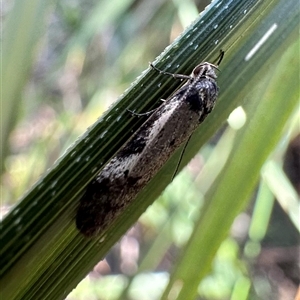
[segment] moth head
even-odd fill
[[[216,71],[217,70],[219,71],[218,67],[222,60],[223,60],[224,54],[225,53],[221,48],[220,53],[217,59],[216,64],[208,63],[209,62],[204,62],[200,64],[195,67],[192,73],[192,77],[197,78],[205,77],[206,78],[215,80],[217,78]]]
[[[192,76],[195,78],[205,77],[206,78],[216,79],[217,77],[216,72],[214,71],[219,70],[217,66],[207,62],[203,62],[195,67],[192,73]]]

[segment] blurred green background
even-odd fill
[[[3,39],[2,43],[1,128],[1,210],[2,217],[15,205],[17,201],[90,125],[94,123],[152,61],[209,5],[208,1],[129,0],[89,1],[70,0],[49,2],[36,0],[32,1],[3,1],[2,8]],[[300,162],[299,105],[291,114],[282,131],[282,137],[261,171],[261,179],[253,193],[248,206],[233,222],[230,233],[218,250],[208,275],[198,284],[197,299],[294,299],[299,283],[299,220]],[[191,162],[176,178],[159,198],[82,282],[65,298],[71,299],[160,299],[169,279],[171,271],[193,233],[196,221],[204,204],[204,196],[225,164],[238,131],[244,124],[248,114],[240,107],[231,114],[228,124],[224,124],[210,142],[206,144]],[[170,299],[175,299],[181,285],[178,281],[170,292]],[[299,86],[293,86],[295,93],[299,95]],[[263,95],[261,88],[256,95]]]

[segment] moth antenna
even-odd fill
[[[191,76],[180,74],[172,73],[161,70],[156,67],[151,63],[149,63],[150,67],[159,73],[162,74],[166,75],[171,76],[175,79],[187,80],[191,79]]]
[[[223,59],[225,52],[225,50],[224,52],[221,48],[220,51],[220,53],[217,59],[218,60],[216,64],[216,66],[219,66],[221,62]]]

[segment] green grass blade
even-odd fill
[[[0,170],[2,173],[4,161],[7,154],[8,137],[16,121],[18,111],[21,106],[21,94],[29,74],[31,66],[34,51],[40,36],[43,31],[43,25],[45,22],[45,16],[51,2],[38,0],[28,1],[16,0],[12,9],[8,16],[8,20],[4,24],[4,30],[1,53],[1,131]]]
[[[235,218],[242,210],[251,198],[259,178],[260,170],[268,156],[280,140],[284,127],[299,101],[299,91],[289,87],[297,84],[298,80],[297,75],[299,68],[299,56],[295,55],[299,46],[299,39],[285,54],[277,65],[273,64],[264,78],[257,78],[255,88],[249,97],[245,107],[247,118],[246,124],[237,134],[232,152],[222,172],[207,194],[204,211],[184,252],[183,258],[179,262],[175,271],[165,292],[164,299],[166,299],[172,289],[181,291],[176,299],[195,299],[199,283],[204,276],[209,272],[213,258],[221,243],[226,236]],[[282,110],[282,99],[287,99]],[[283,80],[290,84],[282,85]],[[294,66],[286,70],[287,65]]]
[[[79,198],[86,185],[141,124],[144,120],[132,118],[125,109],[129,108],[138,111],[147,111],[157,106],[157,100],[170,94],[179,85],[170,78],[159,76],[153,71],[149,70],[143,74],[108,112],[74,144],[34,187],[26,193],[14,210],[3,220],[1,234],[2,247],[1,276],[1,291],[4,299],[63,299],[89,270],[97,263],[165,188],[169,182],[178,158],[179,151],[174,156],[108,230],[97,239],[88,240],[82,237],[75,228],[74,219]],[[296,1],[291,0],[287,2],[269,1],[223,1],[221,6],[218,1],[190,26],[183,35],[172,44],[157,60],[157,66],[169,72],[188,73],[202,60],[212,61],[218,54],[221,47],[227,52],[219,79],[221,93],[218,105],[207,121],[199,128],[186,152],[183,164],[187,163],[199,149],[222,125],[233,108],[242,102],[242,96],[254,88],[256,73],[261,73],[268,58],[276,53],[275,58],[281,55],[284,47],[297,37],[297,29],[299,12]],[[275,14],[282,25],[285,21],[286,26],[280,25],[257,54],[246,63],[244,59],[249,51],[272,24]],[[251,34],[243,34],[250,30]]]

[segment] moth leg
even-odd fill
[[[177,174],[182,160],[184,154],[188,144],[192,135],[192,133],[188,138],[184,145],[180,155],[180,157],[176,166],[176,168],[173,174],[171,181],[172,182]]]
[[[163,71],[154,66],[151,62],[150,64],[149,64],[151,68],[155,70],[161,74],[172,76],[175,79],[181,79],[188,80],[192,78],[191,76],[180,74],[175,74],[168,72]]]
[[[135,113],[135,112],[128,109],[126,110],[129,112],[134,116],[140,117],[141,116],[148,116],[152,114],[156,109],[154,109],[144,113]]]

